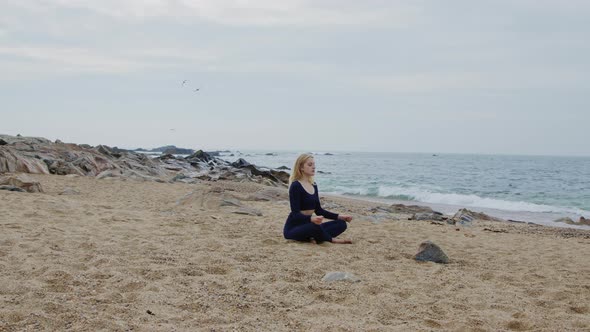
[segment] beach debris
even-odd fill
[[[152,311],[148,309],[147,311],[146,309],[146,312],[147,314],[155,316],[155,312],[154,314]]]
[[[449,258],[440,247],[431,241],[427,240],[420,244],[418,251],[414,258],[415,260],[420,261],[431,261],[437,263],[441,263],[445,264],[449,263]]]
[[[351,273],[347,272],[327,272],[322,279],[323,282],[328,282],[341,281],[352,282],[356,283],[361,281],[360,279]]]
[[[23,174],[18,174],[20,175],[8,176],[0,177],[0,185],[6,185],[16,187],[24,190],[30,193],[40,193],[44,192],[40,183]]]
[[[432,212],[427,212],[415,213],[407,220],[430,220],[430,221],[434,220],[439,221],[444,219],[443,214],[439,212],[434,211]]]

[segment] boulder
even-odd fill
[[[585,218],[582,216],[581,216],[578,221],[578,224],[582,225],[586,225],[590,226],[590,219]]]
[[[15,186],[9,185],[0,185],[0,190],[3,190],[17,192],[25,192],[27,191],[23,189]]]
[[[284,171],[270,170],[271,175],[273,176],[281,182],[286,184],[287,183],[289,182],[290,174]]]
[[[417,253],[414,258],[418,261],[431,261],[437,263],[441,263],[445,264],[449,263],[449,258],[439,246],[430,241],[425,241],[420,245]]]
[[[476,220],[497,221],[504,221],[501,219],[489,216],[483,213],[474,212],[464,208],[459,210],[455,214],[451,219],[455,222],[464,225],[469,225],[472,221]]]
[[[199,150],[194,153],[186,157],[185,159],[190,161],[193,162],[205,162],[207,163],[213,160],[213,157],[211,156],[207,153],[201,150]]]
[[[42,193],[43,191],[42,187],[40,183],[34,180],[23,174],[12,176],[8,176],[0,177],[0,185],[5,185],[20,188],[28,192],[33,193]]]
[[[253,165],[251,164],[244,159],[243,158],[239,158],[239,159],[232,163],[231,164],[232,166],[237,168],[241,168]]]

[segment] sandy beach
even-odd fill
[[[7,331],[373,331],[590,331],[590,231],[510,223],[477,221],[470,227],[407,220],[408,216],[400,214],[376,223],[369,210],[380,204],[337,197],[323,197],[324,208],[332,211],[352,214],[355,218],[343,236],[354,240],[352,245],[298,243],[282,238],[282,228],[289,209],[285,188],[274,200],[262,201],[252,198],[269,188],[260,184],[214,181],[193,184],[127,180],[123,179],[28,174],[43,186],[44,193],[20,193],[0,190],[0,331]],[[427,239],[438,244],[451,259],[448,265],[413,260],[420,244]],[[359,282],[322,282],[323,275],[333,271],[349,272],[360,278]]]

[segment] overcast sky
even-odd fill
[[[38,136],[75,143],[103,144],[125,148],[152,148],[168,144],[197,149],[240,149],[321,151],[370,151],[503,154],[590,155],[590,1],[496,0],[483,1],[303,0],[204,0],[200,1],[180,0],[1,0],[0,5],[0,134]]]

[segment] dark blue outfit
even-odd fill
[[[325,241],[331,242],[333,237],[337,236],[346,230],[347,226],[346,222],[342,220],[338,220],[338,214],[333,213],[325,210],[321,207],[319,197],[317,185],[313,184],[314,190],[314,194],[309,194],[303,187],[299,181],[295,181],[290,185],[289,194],[291,211],[285,223],[283,232],[285,238],[300,241],[308,241],[312,238],[318,243]],[[303,214],[301,210],[314,210],[316,215],[321,216],[334,221],[324,222],[318,225],[311,222],[311,216]]]

